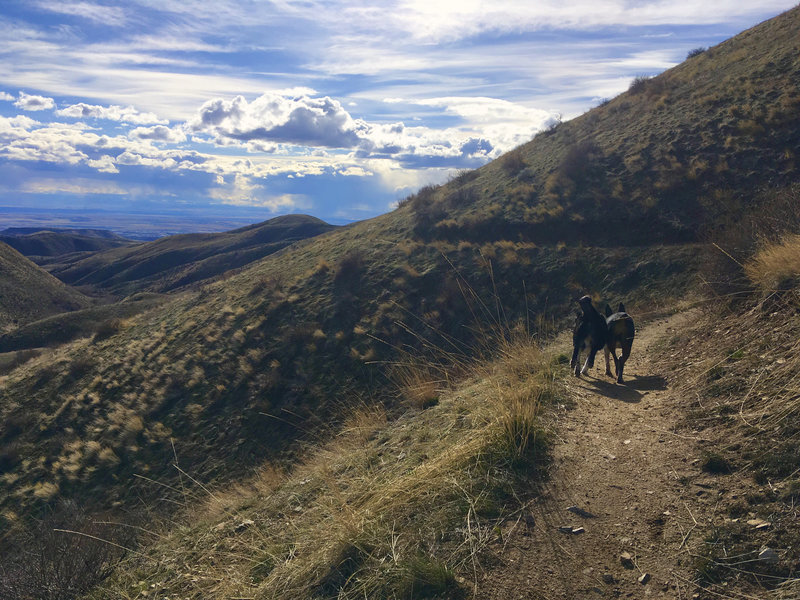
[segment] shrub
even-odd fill
[[[478,170],[465,169],[461,169],[455,173],[451,180],[458,185],[462,185],[470,182],[476,179],[479,175]]]
[[[697,56],[706,52],[707,48],[705,47],[698,47],[691,50],[687,53],[686,59],[689,59]]]
[[[121,538],[108,528],[96,523],[73,504],[65,503],[55,512],[49,514],[28,530],[18,533],[8,541],[12,551],[6,552],[0,566],[0,597],[10,600],[22,600],[32,598],[43,600],[70,600],[88,593],[91,589],[110,574],[122,555],[121,548],[132,543],[132,538]]]
[[[115,318],[104,321],[98,325],[94,336],[93,341],[97,342],[111,337],[115,335],[123,329],[123,321]]]
[[[647,84],[651,77],[644,75],[639,75],[634,78],[630,83],[628,91],[632,94],[639,94],[645,91]]]
[[[359,278],[364,264],[364,258],[362,253],[357,250],[351,250],[344,255],[338,264],[336,273],[333,280],[337,284],[352,284]]]
[[[501,160],[501,166],[507,175],[514,175],[519,173],[526,168],[527,164],[524,159],[522,153],[521,148],[516,148],[505,155]]]

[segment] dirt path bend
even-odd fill
[[[602,352],[588,375],[567,382],[574,404],[560,413],[551,476],[527,518],[510,528],[498,553],[501,564],[489,569],[478,596],[491,599],[532,598],[551,600],[612,597],[635,598],[692,598],[698,590],[690,583],[693,559],[687,550],[702,536],[703,524],[713,509],[718,492],[716,480],[700,471],[701,441],[698,434],[674,427],[684,420],[686,400],[671,388],[666,375],[670,366],[653,358],[653,347],[667,342],[673,332],[696,315],[686,312],[650,324],[637,333],[633,351],[625,370],[626,384],[618,385],[604,375]]]

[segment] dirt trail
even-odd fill
[[[684,419],[686,399],[671,387],[666,377],[669,365],[651,358],[653,348],[694,315],[683,313],[648,325],[636,335],[633,352],[625,370],[626,384],[617,386],[606,374],[601,352],[591,372],[581,378],[571,378],[567,385],[575,404],[560,413],[551,476],[527,518],[506,531],[502,548],[497,548],[501,564],[489,569],[478,596],[482,598],[539,598],[548,600],[611,597],[644,598],[691,598],[698,591],[691,583],[693,561],[687,550],[698,541],[717,498],[717,481],[700,471],[701,441],[695,433],[674,427]],[[564,533],[560,527],[583,528],[583,533]],[[626,568],[620,557],[625,551],[633,558]],[[645,584],[637,580],[645,573],[650,577]],[[584,514],[569,511],[567,507],[578,507]]]

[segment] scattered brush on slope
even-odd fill
[[[508,357],[474,370],[472,378],[451,389],[442,391],[439,404],[425,410],[411,410],[389,424],[381,408],[365,407],[356,410],[335,441],[319,449],[291,475],[281,479],[271,472],[248,492],[216,494],[158,544],[135,556],[91,598],[135,598],[143,590],[161,597],[200,598],[247,597],[272,598],[387,598],[458,597],[476,576],[486,545],[497,539],[498,523],[517,520],[526,502],[519,483],[535,476],[547,453],[540,409],[555,397],[554,366],[530,344],[508,344]]]
[[[721,515],[711,524],[703,552],[695,559],[700,581],[717,593],[734,589],[764,597],[773,589],[777,598],[793,597],[790,590],[796,590],[796,566],[800,560],[800,527],[797,523],[796,508],[800,500],[800,378],[800,323],[796,317],[800,306],[800,289],[797,278],[800,273],[800,235],[786,234],[773,243],[762,242],[759,250],[740,264],[749,279],[750,295],[733,310],[718,308],[701,327],[703,333],[687,333],[675,342],[686,350],[685,355],[694,375],[685,382],[687,392],[698,398],[691,425],[714,443],[705,447],[704,471],[714,476],[726,478],[727,495],[719,497]],[[759,559],[765,547],[774,550],[775,560]],[[753,523],[769,524],[756,530]]]

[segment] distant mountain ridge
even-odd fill
[[[14,248],[22,254],[31,258],[39,264],[46,262],[48,258],[56,257],[60,258],[75,253],[96,252],[135,243],[106,230],[92,229],[9,228],[0,232],[0,241],[5,243]]]
[[[11,227],[0,231],[0,236],[13,236],[15,237],[48,232],[51,233],[70,234],[85,237],[94,237],[126,240],[120,236],[109,230],[93,228],[69,228],[47,227]]]
[[[167,292],[220,274],[245,265],[277,251],[297,241],[336,229],[322,220],[306,215],[286,215],[260,223],[221,233],[199,233],[174,235],[147,242],[115,248],[86,257],[70,257],[62,263],[56,262],[48,263],[47,268],[54,275],[66,283],[78,286],[90,286],[120,294],[129,294],[141,291]]]

